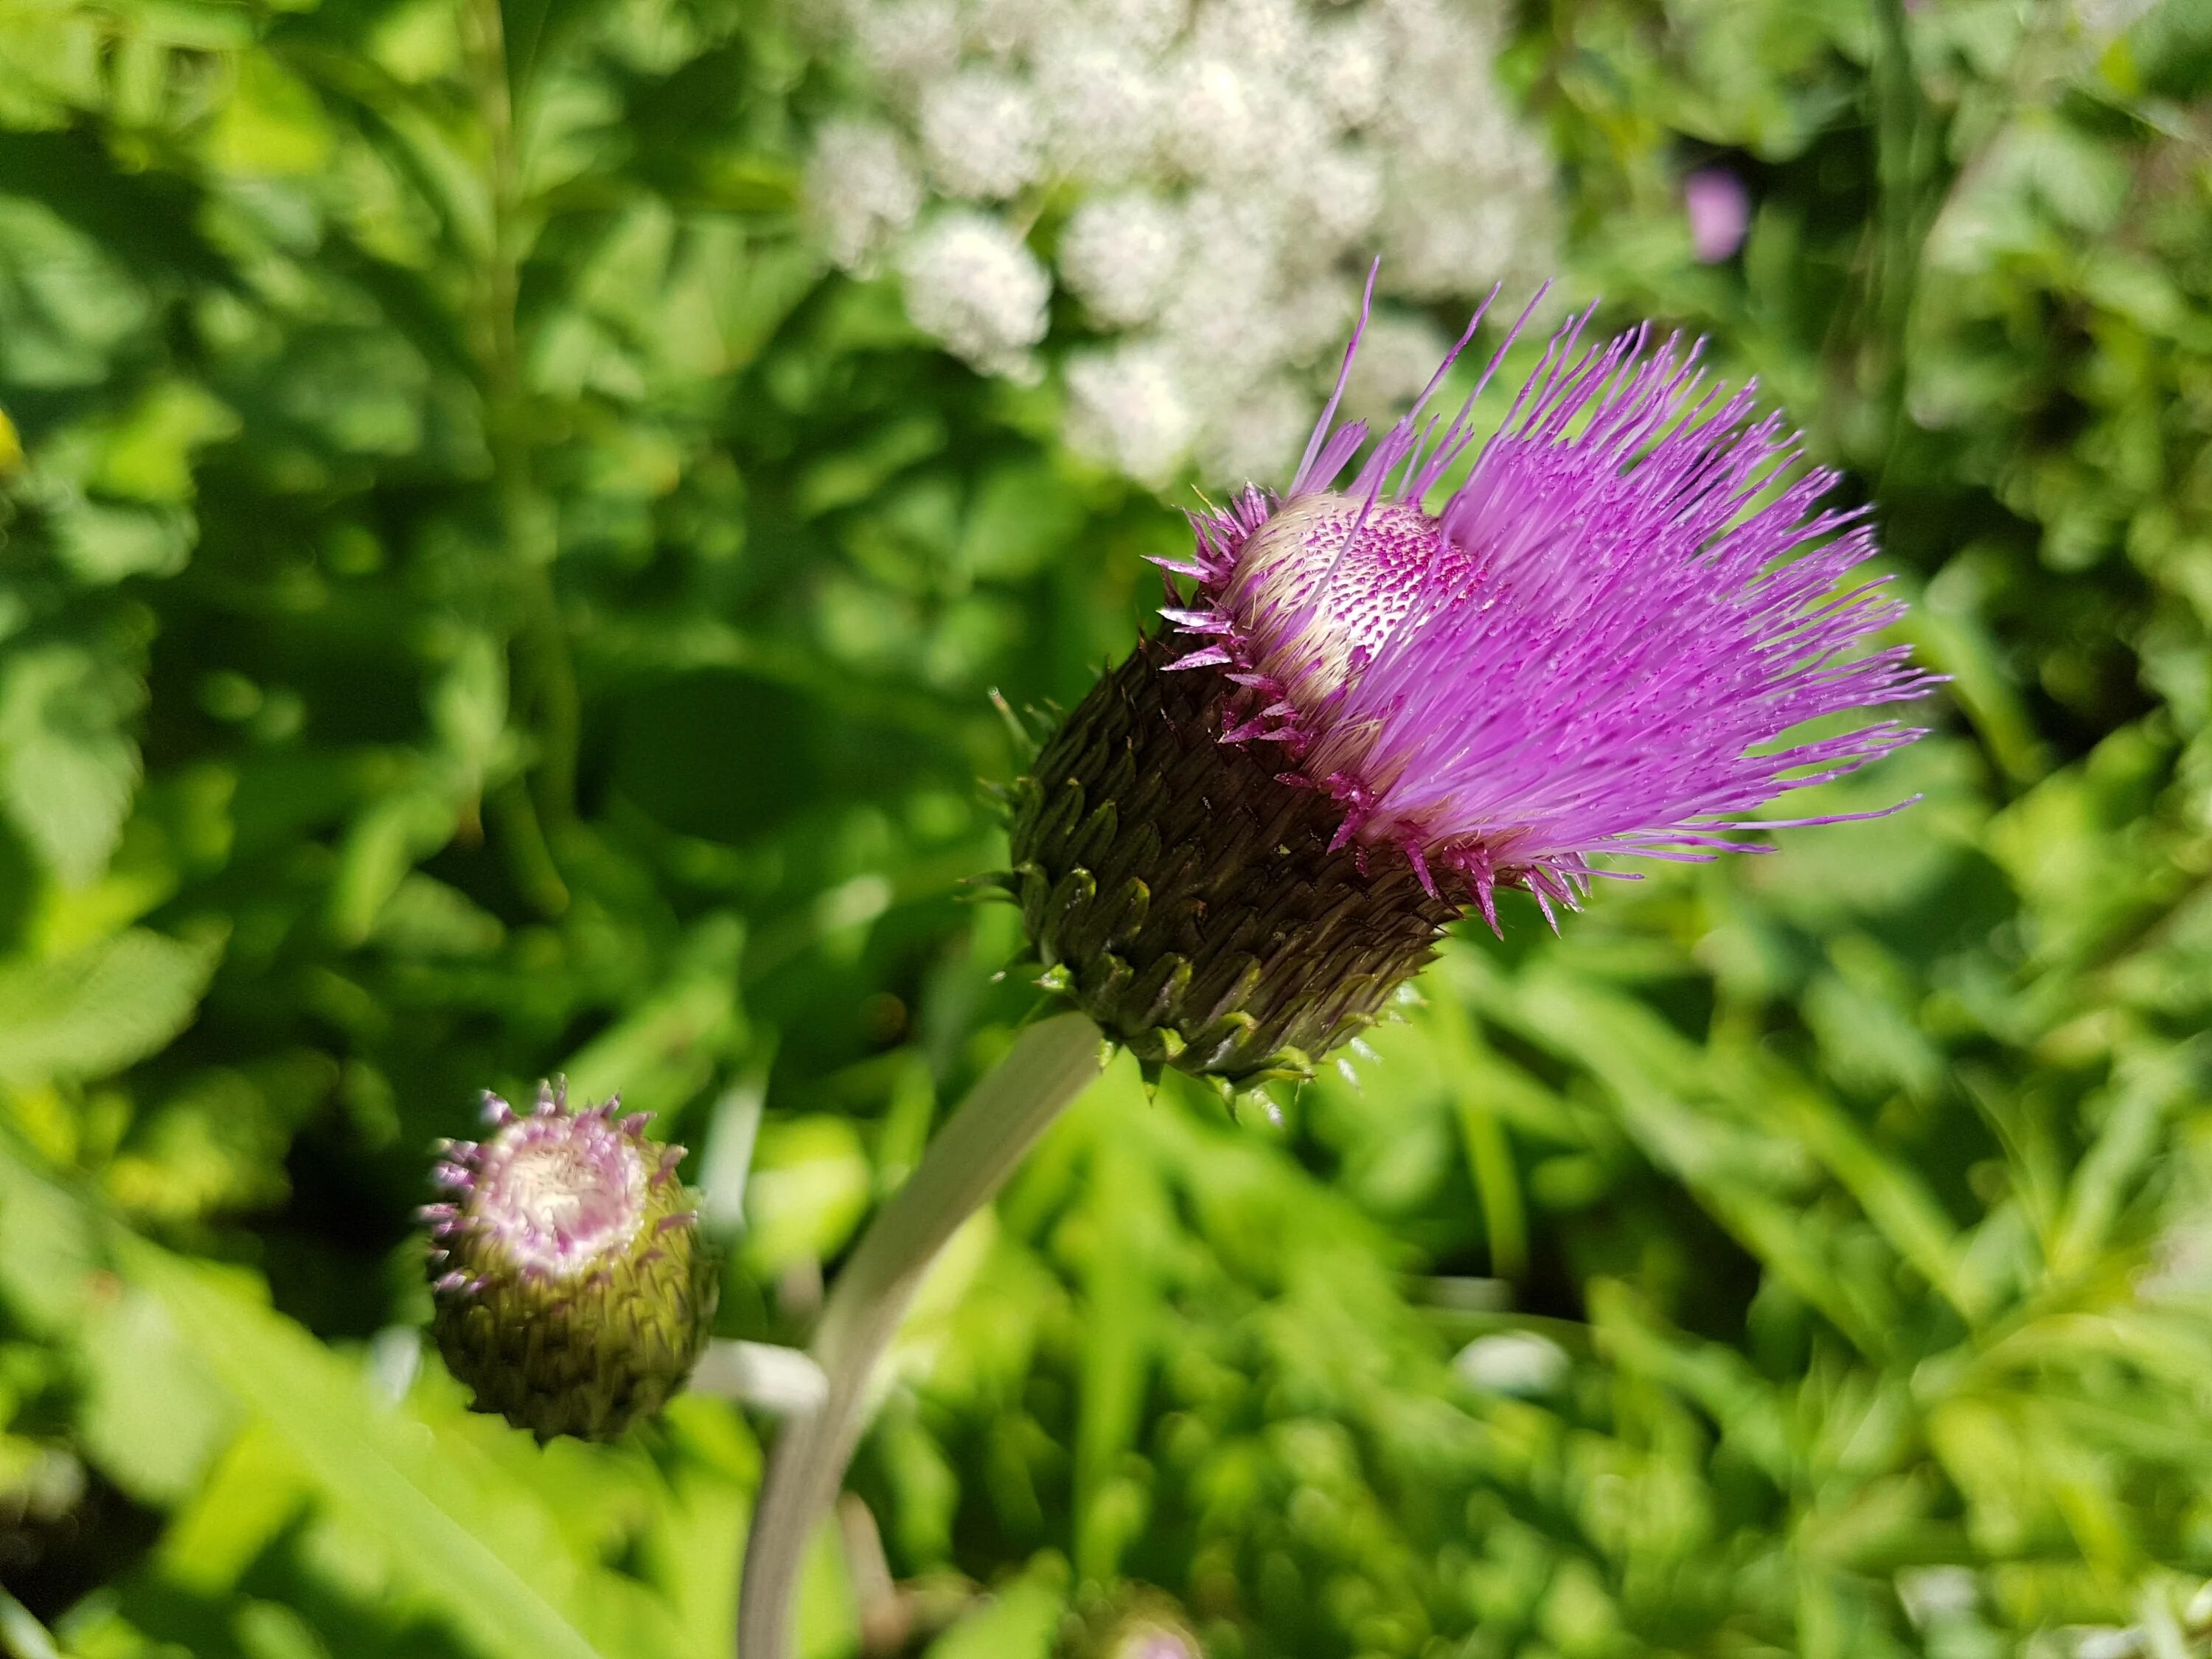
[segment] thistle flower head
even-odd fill
[[[1698,350],[1639,328],[1607,342],[1585,343],[1586,313],[1556,335],[1498,435],[1475,449],[1468,402],[1449,421],[1425,417],[1429,398],[1474,332],[1463,336],[1418,401],[1359,461],[1365,426],[1334,423],[1333,398],[1282,496],[1248,488],[1227,509],[1196,514],[1197,556],[1170,564],[1196,584],[1195,602],[1164,613],[1190,642],[1176,669],[1214,671],[1237,688],[1228,743],[1275,745],[1285,783],[1322,792],[1342,808],[1336,843],[1402,854],[1430,892],[1452,877],[1495,926],[1495,888],[1524,886],[1546,907],[1579,901],[1602,853],[1690,860],[1765,848],[1737,839],[1739,816],[1796,787],[1832,779],[1920,735],[1893,720],[1826,738],[1788,739],[1804,721],[1921,696],[1931,684],[1899,647],[1859,649],[1904,611],[1879,579],[1842,586],[1875,547],[1863,511],[1816,510],[1837,477],[1817,469],[1790,480],[1797,440],[1754,408],[1753,392],[1708,386]],[[1429,498],[1472,450],[1466,479],[1431,511]]]
[[[1281,495],[1248,487],[1228,507],[1194,514],[1195,553],[1159,562],[1195,590],[1162,613],[1181,640],[1147,639],[1073,711],[1013,793],[1012,889],[1050,986],[1095,1017],[1153,1070],[1170,1066],[1234,1086],[1310,1072],[1315,1060],[1374,1022],[1392,991],[1427,960],[1443,927],[1472,906],[1496,928],[1498,889],[1524,887],[1547,913],[1579,904],[1608,854],[1692,860],[1754,849],[1744,816],[1790,789],[1839,776],[1919,735],[1886,719],[1838,735],[1802,736],[1803,722],[1917,696],[1931,684],[1899,647],[1865,648],[1903,607],[1852,571],[1874,549],[1863,511],[1819,510],[1832,474],[1791,475],[1797,444],[1742,391],[1707,386],[1692,348],[1638,331],[1588,343],[1586,314],[1557,334],[1497,435],[1478,447],[1470,416],[1482,386],[1447,420],[1426,406],[1481,319],[1480,311],[1408,410],[1370,447],[1365,425],[1334,419],[1360,339],[1356,331],[1333,395]]]
[[[571,1113],[562,1087],[541,1085],[533,1111],[520,1115],[497,1095],[486,1094],[485,1115],[495,1131],[486,1141],[446,1143],[433,1178],[452,1198],[425,1207],[436,1339],[451,1370],[474,1391],[476,1404],[539,1435],[611,1438],[637,1416],[656,1411],[688,1376],[708,1337],[718,1287],[712,1255],[700,1245],[689,1195],[675,1176],[684,1149],[647,1141],[644,1113],[619,1117],[619,1097],[598,1108]]]
[[[1146,1585],[1127,1583],[1108,1594],[1088,1593],[1066,1621],[1054,1650],[1060,1659],[1200,1659],[1202,1650],[1182,1609],[1166,1595]]]

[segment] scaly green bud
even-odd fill
[[[1012,876],[1007,878],[1046,975],[1042,981],[1133,1051],[1150,1077],[1170,1066],[1235,1088],[1310,1073],[1315,1061],[1375,1023],[1389,995],[1426,962],[1460,907],[1428,891],[1404,858],[1374,858],[1340,836],[1344,811],[1325,793],[1286,784],[1252,745],[1221,740],[1234,710],[1221,676],[1169,671],[1166,647],[1149,637],[1078,705],[1012,792]]]
[[[1146,1586],[1131,1583],[1086,1601],[1080,1613],[1068,1617],[1055,1650],[1055,1659],[1201,1659],[1202,1649],[1175,1601]]]
[[[562,1433],[597,1441],[616,1437],[635,1419],[656,1412],[685,1382],[707,1343],[720,1285],[715,1261],[700,1243],[692,1196],[675,1175],[684,1149],[651,1144],[641,1133],[647,1114],[617,1118],[619,1099],[572,1115],[562,1088],[541,1085],[534,1111],[520,1115],[497,1095],[486,1094],[485,1115],[496,1132],[483,1143],[445,1143],[433,1178],[454,1195],[421,1212],[433,1235],[428,1260],[434,1300],[434,1335],[450,1370],[472,1390],[476,1409],[498,1413],[544,1441]]]

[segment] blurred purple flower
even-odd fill
[[[1747,231],[1750,212],[1749,197],[1742,182],[1734,173],[1721,167],[1705,167],[1689,173],[1683,180],[1683,197],[1695,258],[1702,263],[1717,264],[1731,258],[1741,246]]]
[[[1224,743],[1281,744],[1285,783],[1325,793],[1344,812],[1334,845],[1401,850],[1430,893],[1449,872],[1492,923],[1497,885],[1523,885],[1544,908],[1579,903],[1600,852],[1691,860],[1762,848],[1735,839],[1741,815],[1792,788],[1837,777],[1921,735],[1893,720],[1792,744],[1782,741],[1802,721],[1917,696],[1932,683],[1898,646],[1862,653],[1863,642],[1903,613],[1879,579],[1839,586],[1875,546],[1863,510],[1814,511],[1837,477],[1822,470],[1781,483],[1799,447],[1777,415],[1754,416],[1752,390],[1711,386],[1677,337],[1652,348],[1647,328],[1586,344],[1587,312],[1562,328],[1463,483],[1431,514],[1424,499],[1474,446],[1469,401],[1443,426],[1422,410],[1481,319],[1480,311],[1414,405],[1376,445],[1347,487],[1335,487],[1368,436],[1363,422],[1334,425],[1342,377],[1283,496],[1249,488],[1226,508],[1194,514],[1195,556],[1164,565],[1197,584],[1194,603],[1164,612],[1194,644],[1176,667],[1221,672],[1240,690]]]

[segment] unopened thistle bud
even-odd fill
[[[1192,590],[1163,611],[1169,632],[1144,641],[1078,705],[1012,793],[1011,887],[1051,987],[1133,1050],[1150,1073],[1169,1066],[1233,1086],[1309,1073],[1315,1060],[1368,1025],[1468,908],[1497,927],[1496,890],[1522,888],[1545,911],[1579,906],[1607,854],[1691,861],[1765,847],[1741,840],[1744,814],[1790,789],[1835,778],[1921,735],[1893,720],[1791,742],[1804,721],[1921,696],[1931,684],[1899,647],[1863,648],[1903,611],[1875,580],[1845,584],[1875,546],[1863,513],[1814,510],[1837,477],[1820,470],[1787,478],[1798,444],[1743,391],[1707,386],[1694,345],[1651,344],[1646,330],[1585,344],[1586,314],[1560,331],[1498,434],[1476,449],[1470,398],[1448,423],[1422,413],[1481,318],[1480,312],[1420,398],[1343,483],[1368,437],[1363,423],[1333,423],[1359,337],[1285,492],[1247,489],[1226,507],[1193,514],[1195,552],[1161,564]],[[1433,512],[1429,499],[1473,451],[1471,470]]]
[[[562,1089],[541,1085],[533,1112],[520,1115],[497,1095],[486,1094],[485,1114],[495,1132],[483,1143],[447,1143],[433,1176],[453,1197],[426,1207],[435,1339],[451,1371],[473,1391],[474,1404],[546,1439],[560,1434],[605,1440],[660,1407],[684,1385],[708,1340],[719,1288],[715,1261],[699,1239],[692,1195],[676,1176],[684,1148],[652,1143],[641,1134],[647,1115],[618,1115],[619,1098],[572,1114]]]
[[[1056,1659],[1202,1659],[1202,1649],[1179,1608],[1170,1598],[1146,1586],[1129,1583],[1088,1601],[1066,1620],[1055,1652]]]

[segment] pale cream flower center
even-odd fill
[[[1436,520],[1415,505],[1329,493],[1304,496],[1285,506],[1246,540],[1223,602],[1253,641],[1262,668],[1285,683],[1294,701],[1308,708],[1345,684],[1362,661],[1389,641],[1426,585],[1465,568],[1465,556],[1444,544]]]
[[[483,1200],[517,1258],[561,1277],[574,1276],[604,1255],[626,1249],[642,1222],[647,1183],[644,1160],[626,1136],[574,1134],[550,1137],[519,1147],[491,1174]]]

